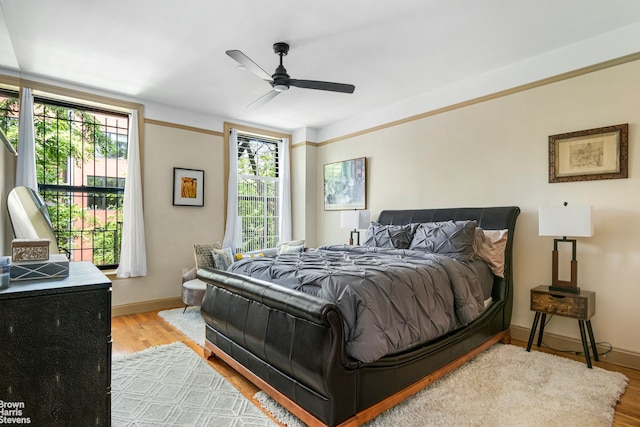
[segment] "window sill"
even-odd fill
[[[101,272],[111,280],[113,280],[118,279],[116,275],[116,269],[111,269],[107,270],[101,270]]]

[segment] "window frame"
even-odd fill
[[[82,91],[69,88],[65,88],[45,83],[3,75],[0,75],[0,89],[13,93],[17,93],[19,99],[23,87],[30,87],[35,98],[44,98],[58,102],[87,107],[92,110],[102,110],[109,113],[130,114],[132,110],[137,111],[138,121],[138,136],[140,163],[140,172],[143,189],[144,192],[144,158],[145,136],[144,127],[145,121],[143,104],[138,103]],[[103,269],[104,273],[111,276],[115,275],[115,270],[116,266],[109,269]]]
[[[224,122],[224,127],[224,183],[224,223],[226,224],[227,219],[228,201],[229,196],[228,191],[230,168],[229,162],[230,156],[230,133],[232,128],[237,130],[239,134],[254,136],[258,138],[275,139],[281,140],[282,139],[287,138],[291,141],[291,135],[285,133],[264,129],[257,128],[228,122]],[[291,168],[291,144],[289,144],[289,156],[290,161],[289,168]],[[239,179],[242,175],[238,175]],[[269,249],[267,248],[259,248],[262,249]]]

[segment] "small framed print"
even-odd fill
[[[174,181],[173,188],[173,205],[178,206],[195,206],[202,207],[204,204],[204,170],[198,170],[174,167],[173,170]]]
[[[622,124],[605,127],[549,136],[549,183],[628,178],[628,124]]]

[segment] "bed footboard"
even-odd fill
[[[213,269],[199,269],[198,278],[209,283],[201,309],[202,315],[207,325],[206,338],[208,342],[226,354],[287,397],[328,425],[335,425],[335,421],[350,417],[356,412],[356,374],[344,367],[348,364],[345,356],[342,317],[334,304],[314,296],[297,292],[266,282]]]

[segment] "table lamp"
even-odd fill
[[[370,223],[370,212],[367,210],[349,210],[345,211],[341,211],[341,228],[345,228],[354,229],[350,232],[349,245],[353,245],[353,238],[355,233],[357,241],[356,245],[360,245],[360,241],[359,238],[360,234],[358,229],[365,229],[369,227]]]
[[[539,236],[562,236],[562,238],[554,238],[554,248],[552,254],[552,285],[549,287],[550,291],[558,291],[574,293],[581,293],[577,283],[576,239],[569,239],[566,237],[591,237],[594,233],[594,229],[592,219],[592,206],[568,206],[565,201],[564,206],[556,207],[539,207]],[[569,281],[559,280],[558,273],[558,243],[570,243],[572,247],[571,272]]]

